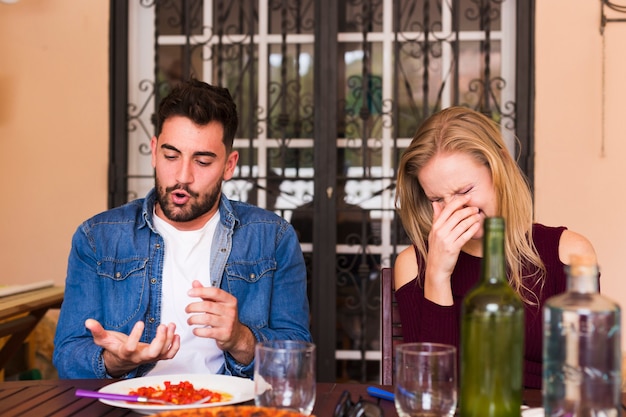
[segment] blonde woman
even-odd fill
[[[394,266],[394,278],[405,342],[424,341],[448,343],[458,347],[460,336],[460,311],[462,299],[479,279],[482,248],[483,222],[486,217],[503,216],[506,222],[505,252],[511,285],[518,292],[525,304],[525,387],[540,388],[542,372],[542,307],[547,298],[566,290],[565,265],[573,253],[595,256],[594,248],[586,238],[563,227],[547,227],[533,221],[532,198],[525,178],[505,146],[498,126],[490,119],[466,107],[451,107],[434,114],[422,124],[402,156],[398,172],[396,206],[403,225],[413,244],[399,254]]]

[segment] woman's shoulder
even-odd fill
[[[572,255],[577,255],[590,256],[597,262],[596,254],[592,244],[585,236],[570,230],[565,230],[561,236],[561,239],[559,247],[559,257],[564,264],[569,264]]]
[[[575,254],[580,255],[591,255],[595,260],[596,256],[592,243],[586,237],[563,226],[556,227],[535,223],[533,226],[533,239],[536,246],[541,253],[542,249],[557,248],[559,260],[564,264],[568,264],[571,256]]]
[[[416,279],[418,272],[418,267],[415,249],[412,245],[410,245],[399,253],[394,264],[394,286],[396,290],[408,283]]]

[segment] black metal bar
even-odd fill
[[[515,132],[520,141],[518,164],[526,175],[532,191],[534,192],[534,110],[535,88],[535,39],[534,35],[535,5],[535,0],[517,1],[516,6],[517,31],[516,46],[516,115]]]
[[[480,8],[480,27],[485,35],[484,41],[481,42],[481,53],[483,53],[484,62],[483,79],[482,83],[483,87],[482,92],[482,98],[480,101],[480,111],[481,111],[491,117],[491,106],[489,92],[490,94],[491,74],[491,33],[490,0],[486,0]]]
[[[128,147],[127,113],[128,105],[128,4],[126,0],[110,0],[109,37],[110,50],[109,55],[109,142],[108,193],[108,207],[111,208],[126,203],[128,187],[127,181]]]
[[[452,49],[454,63],[454,67],[452,81],[453,79],[452,85],[454,90],[452,99],[452,103],[457,106],[460,102],[460,91],[459,87],[460,73],[460,21],[461,11],[460,0],[453,0],[452,7],[452,30],[454,34]]]
[[[168,78],[160,81],[159,72],[159,60],[160,52],[159,45],[160,23],[160,12],[159,8],[162,7],[161,3],[157,0],[154,4],[155,9],[154,18],[153,49],[154,54],[153,59],[154,97],[152,119],[154,124],[156,137],[160,134],[161,128],[158,122],[158,117],[156,117],[158,107],[162,97],[163,85],[169,83]]]
[[[316,174],[314,189],[313,255],[312,296],[312,336],[317,345],[317,380],[321,382],[335,382],[336,361],[335,357],[336,335],[335,329],[336,317],[336,305],[335,262],[329,262],[335,259],[335,245],[327,242],[336,242],[336,228],[324,226],[336,224],[336,207],[335,196],[337,156],[335,151],[337,135],[337,105],[336,101],[337,85],[337,63],[339,59],[337,42],[338,24],[338,3],[334,0],[320,0],[315,2],[315,19],[314,74],[314,100],[315,106],[314,129],[315,144],[314,151],[314,170]]]
[[[604,8],[604,6],[605,6],[615,11],[623,13],[626,13],[626,5],[620,5],[611,1],[612,0],[601,0]]]
[[[185,42],[181,50],[182,76],[183,80],[190,79],[192,72],[192,68],[191,61],[192,57],[190,43],[190,39],[192,35],[192,28],[191,5],[189,0],[183,0],[182,4],[181,17],[182,31],[185,38]]]
[[[429,55],[431,50],[430,45],[430,1],[426,0],[423,6],[423,28],[424,34],[423,55],[423,71],[422,79],[423,77],[422,93],[423,107],[422,120],[424,120],[430,115],[429,102],[429,77],[430,57]]]

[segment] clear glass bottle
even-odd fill
[[[568,270],[568,288],[566,293],[549,298],[544,308],[543,375],[543,403],[546,416],[562,416],[567,415],[579,417],[604,416],[621,416],[621,309],[617,304],[599,293],[598,285],[599,279],[598,268],[594,260],[587,257],[573,256]]]
[[[522,403],[523,381],[524,325],[524,308],[521,299],[508,283],[504,253],[505,237],[505,223],[502,217],[485,218],[484,229],[481,281],[464,297],[462,309],[461,339],[459,416],[464,417],[519,417]]]

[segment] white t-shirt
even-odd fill
[[[150,371],[148,375],[159,375],[197,373],[208,373],[215,374],[224,363],[223,352],[217,346],[215,340],[196,336],[191,332],[195,326],[191,326],[186,322],[190,314],[185,312],[186,306],[192,302],[202,301],[201,299],[189,297],[187,293],[192,287],[192,282],[197,279],[205,286],[210,286],[210,253],[212,241],[220,217],[218,211],[201,229],[192,231],[180,231],[154,214],[154,225],[165,241],[165,252],[162,281],[161,314],[161,323],[166,325],[171,322],[176,323],[176,333],[180,335],[181,342],[179,350],[173,359],[158,361],[155,367]]]

